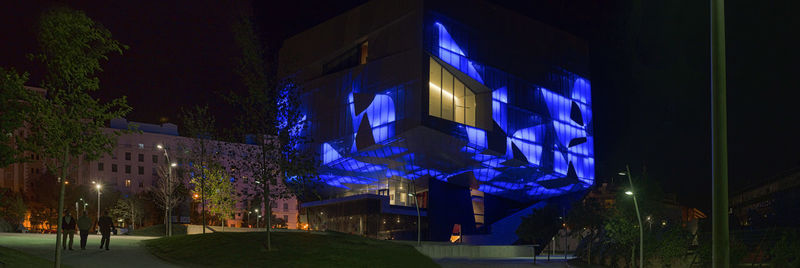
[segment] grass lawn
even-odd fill
[[[138,228],[131,232],[130,231],[130,235],[143,236],[163,236],[164,234],[165,228],[164,224],[157,224],[159,225],[154,225],[142,228]],[[177,224],[172,224],[173,235],[183,235],[187,234],[187,228],[185,225]]]
[[[280,232],[272,233],[272,251],[265,251],[266,232],[250,233],[214,233],[160,238],[146,241],[146,247],[153,254],[167,261],[184,266],[243,267],[439,267],[431,259],[415,250],[412,246],[388,241],[384,241],[343,234],[312,234],[301,232]]]
[[[52,261],[37,257],[17,250],[4,247],[0,246],[0,267],[51,267],[54,265]],[[62,267],[70,267],[65,265],[64,265],[62,263]]]

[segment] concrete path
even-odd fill
[[[89,235],[86,250],[80,250],[80,236],[76,235],[74,240],[73,251],[63,251],[62,262],[73,267],[145,267],[149,268],[164,267],[178,267],[167,263],[149,254],[144,247],[142,240],[152,239],[154,237],[124,236],[111,236],[110,250],[99,249],[100,235]],[[35,256],[50,260],[54,258],[56,236],[52,234],[34,234],[0,233],[0,245],[22,251]]]

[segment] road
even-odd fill
[[[152,239],[154,237],[124,236],[112,236],[109,251],[99,249],[100,235],[89,235],[86,250],[81,250],[79,236],[75,235],[73,247],[74,251],[65,250],[62,255],[62,262],[73,267],[145,267],[149,268],[164,267],[178,267],[167,263],[149,254],[144,247],[142,240]],[[54,259],[55,241],[57,237],[53,234],[34,234],[0,233],[0,245],[22,251],[35,256],[50,260]]]

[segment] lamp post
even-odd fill
[[[640,242],[639,249],[639,267],[643,267],[643,227],[639,209],[638,204],[635,193],[633,191],[634,189],[630,172],[629,166],[626,164],[626,172],[620,172],[619,175],[627,175],[629,182],[630,186],[630,190],[626,191],[625,194],[633,197],[638,222],[639,226],[639,238]]]
[[[91,182],[94,184],[95,184],[95,188],[97,192],[97,203],[98,201],[97,208],[97,222],[99,222],[100,216],[100,197],[102,185],[99,183],[95,181]]]
[[[257,214],[257,220],[256,229],[259,228],[259,221],[261,217],[261,216],[258,212],[260,211],[257,209],[255,209],[255,211]]]
[[[159,144],[157,148],[163,151],[168,164],[169,162],[168,173],[166,180],[166,192],[164,197],[165,205],[165,225],[166,233],[165,231],[166,236],[171,236],[172,232],[171,223],[171,210],[172,206],[171,202],[172,200],[171,198],[172,192],[171,186],[172,168],[177,166],[177,163],[171,163],[170,158],[169,160],[168,152],[163,146]]]

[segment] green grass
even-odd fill
[[[272,252],[265,249],[266,232],[252,233],[214,233],[161,238],[146,241],[146,247],[153,254],[165,260],[182,266],[235,267],[431,267],[439,267],[431,259],[415,250],[412,246],[404,244],[336,233],[332,234],[313,234],[302,232],[272,232]]]
[[[142,228],[138,228],[133,231],[129,233],[130,235],[143,236],[163,236],[164,234],[165,228],[164,224],[157,224],[159,225],[154,225]],[[183,235],[187,234],[187,226],[178,224],[172,224],[173,235]]]
[[[37,257],[17,250],[4,247],[0,246],[0,267],[51,267],[54,265],[52,261]],[[68,267],[70,266],[62,265],[62,267]]]

